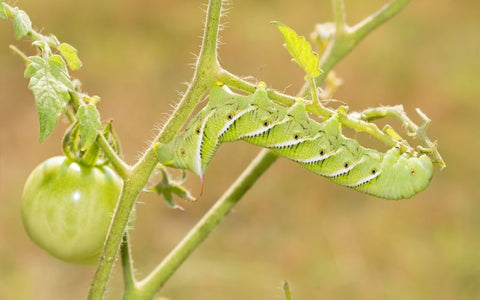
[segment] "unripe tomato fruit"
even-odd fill
[[[97,167],[84,166],[63,156],[48,159],[35,168],[29,176],[23,190],[22,209],[22,215],[23,223],[27,233],[36,244],[52,255],[67,262],[81,264],[95,264],[102,249],[113,213],[121,191],[122,179],[107,166]]]

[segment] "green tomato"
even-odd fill
[[[102,249],[113,213],[121,191],[122,179],[107,166],[97,167],[88,167],[72,161],[65,157],[53,157],[43,162],[32,171],[24,187],[22,203],[22,213],[23,223],[27,233],[36,244],[55,257],[70,263],[85,264],[95,264]]]

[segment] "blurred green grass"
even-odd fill
[[[428,134],[439,141],[440,150],[448,166],[444,171],[436,171],[430,187],[413,199],[399,202],[383,201],[337,186],[304,170],[290,161],[280,160],[265,174],[228,217],[168,282],[160,294],[173,299],[282,299],[281,285],[284,279],[290,281],[295,299],[473,299],[480,296],[480,194],[478,190],[480,175],[478,121],[480,89],[480,41],[478,37],[480,3],[474,0],[458,2],[443,0],[432,2],[413,0],[400,15],[376,31],[335,69],[345,84],[335,96],[354,109],[402,103],[410,116],[418,106],[433,120]],[[48,0],[44,1],[18,1],[18,5],[28,12],[36,27],[76,46],[84,63],[84,68],[73,75],[82,80],[85,91],[103,97],[99,107],[105,120],[112,118],[123,144],[126,159],[132,163],[162,123],[192,74],[191,64],[199,46],[202,29],[204,1],[182,1],[173,5],[170,1],[82,1],[81,5],[71,1]],[[94,268],[71,266],[53,259],[32,244],[23,231],[19,211],[22,186],[30,171],[45,158],[61,153],[60,141],[66,122],[44,144],[38,145],[38,126],[32,97],[23,78],[23,63],[9,51],[8,44],[15,44],[32,53],[26,42],[13,40],[12,23],[0,22],[0,200],[0,299],[85,299]],[[301,87],[303,74],[290,60],[271,20],[282,21],[307,36],[315,23],[331,20],[330,1],[261,1],[234,1],[226,19],[220,49],[221,62],[229,70],[240,75],[250,75],[278,89],[294,94]],[[151,195],[143,195],[137,207],[137,225],[132,235],[137,274],[144,275],[168,252],[223,192],[259,150],[247,144],[237,143],[223,146],[208,169],[205,194],[195,203],[181,203],[186,212],[168,210],[161,200]],[[385,1],[347,1],[348,20],[353,23],[380,7]],[[120,269],[117,265],[106,299],[119,299],[122,287]],[[188,186],[198,195],[199,180],[190,175]]]

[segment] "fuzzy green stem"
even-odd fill
[[[277,155],[270,151],[263,149],[260,153],[251,163],[216,203],[191,230],[154,271],[147,277],[139,283],[139,296],[131,298],[136,300],[145,299],[151,299],[159,288],[166,282],[177,269],[201,243],[229,212],[258,179],[277,159]]]
[[[310,76],[306,76],[308,77],[308,84],[313,88],[310,88],[312,100],[312,103],[316,103],[316,104],[321,106],[320,100],[317,94],[317,86],[316,86],[314,78]]]
[[[404,106],[398,105],[396,106],[392,106],[373,108],[366,109],[360,113],[359,118],[364,121],[369,122],[377,119],[389,117],[395,118],[401,122],[404,129],[406,129],[408,134],[418,139],[423,146],[430,150],[430,155],[433,159],[433,161],[439,164],[442,169],[446,166],[445,162],[438,151],[436,143],[431,141],[426,134],[426,129],[430,121],[418,108],[417,112],[424,121],[424,124],[420,126],[416,125],[406,114],[403,109]]]
[[[346,29],[346,22],[345,5],[343,0],[333,0],[332,3],[334,13],[336,32],[336,34],[343,34],[343,33]]]
[[[111,162],[114,167],[116,171],[122,178],[126,177],[129,171],[130,167],[121,159],[102,135],[100,131],[97,138],[98,145],[99,144],[107,158]],[[28,34],[29,38],[34,41],[46,41],[47,46],[55,48],[59,45],[57,40],[51,37],[43,35],[32,29]],[[73,106],[75,110],[79,107],[82,101],[80,96],[78,92],[74,92],[70,92],[72,106]],[[17,48],[11,44],[10,49],[18,55],[28,64],[29,62],[28,57],[21,51]],[[7,18],[12,18],[13,14],[13,8],[5,3],[2,3],[2,5],[5,9],[7,13]],[[67,109],[65,113],[70,122],[72,123],[76,121],[76,117],[71,111]]]
[[[125,179],[121,197],[117,206],[97,269],[93,281],[88,298],[91,300],[102,299],[106,287],[112,270],[114,260],[116,256],[132,210],[138,196],[140,192],[146,184],[158,161],[153,147],[156,141],[167,142],[171,140],[179,130],[207,90],[215,80],[219,69],[217,58],[217,50],[218,31],[221,12],[222,0],[210,0],[207,12],[206,23],[202,45],[197,63],[197,67],[192,82],[173,113],[154,141],[150,146],[142,157],[133,168],[129,176]]]
[[[290,300],[294,299],[292,297],[291,289],[289,284],[288,281],[284,281],[283,286],[283,288],[285,296],[285,300]]]
[[[30,64],[30,62],[28,58],[25,54],[24,52],[23,52],[15,46],[13,45],[9,45],[9,48],[16,54],[24,61],[26,65]]]
[[[130,172],[131,167],[123,161],[112,147],[103,134],[99,130],[96,141],[101,148],[103,153],[111,164],[119,176],[123,179],[127,178]]]
[[[246,192],[256,181],[276,160],[278,156],[267,150],[263,150],[242,174],[237,180],[187,235],[172,251],[152,273],[139,283],[136,296],[132,296],[130,299],[140,300],[141,299],[151,299],[159,288],[168,280],[179,267],[228,213]],[[241,79],[225,70],[221,70],[217,79],[218,80],[232,87],[246,91],[251,92],[255,91],[256,86],[253,84]],[[316,78],[316,84],[321,85],[331,69],[346,53],[337,54],[331,50],[323,55],[323,64],[320,65],[324,75]],[[269,98],[288,105],[294,104],[295,98],[273,91],[268,91]]]
[[[394,0],[384,5],[381,9],[380,9],[373,14],[363,20],[355,25],[351,27],[351,33],[356,41],[359,42],[371,32],[378,27],[399,13],[411,0]],[[355,46],[356,44],[352,45]]]
[[[121,249],[120,247],[121,253],[121,258],[125,291],[126,295],[130,291],[135,289],[135,280],[133,272],[132,259],[131,260],[130,250],[129,235],[126,231],[122,240]]]
[[[231,73],[224,69],[222,69],[219,73],[218,79],[217,80],[225,84],[230,87],[243,91],[250,93],[254,93],[256,89],[256,84],[251,83]],[[297,99],[295,97],[279,92],[273,89],[267,89],[267,93],[269,98],[279,103],[289,106],[293,105]]]
[[[352,27],[348,27],[345,23],[345,18],[343,5],[343,1],[339,0],[332,0],[333,10],[335,16],[336,24],[335,35],[328,45],[320,60],[320,65],[323,73],[316,77],[317,86],[320,86],[328,74],[338,62],[355,48],[368,34],[400,12],[411,0],[394,0],[384,6],[376,12],[359,23]],[[308,95],[308,88],[303,91],[303,95]]]
[[[76,122],[76,117],[75,115],[70,108],[66,108],[64,113],[70,123],[72,124]]]

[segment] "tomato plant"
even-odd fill
[[[336,166],[321,174],[351,187],[365,187],[382,173],[377,169],[365,168],[366,156],[384,157],[382,152],[373,154],[359,146],[348,146],[339,140],[341,126],[367,133],[407,157],[425,154],[441,166],[445,166],[435,143],[430,141],[426,133],[430,119],[417,108],[423,124],[418,126],[406,114],[401,106],[379,106],[356,112],[350,112],[348,106],[328,107],[333,95],[342,83],[332,68],[372,31],[398,13],[410,0],[392,0],[370,16],[351,26],[346,21],[344,0],[332,0],[334,21],[316,25],[311,37],[313,45],[286,25],[274,22],[280,31],[286,48],[293,59],[305,71],[304,84],[296,96],[245,79],[230,72],[221,65],[218,54],[220,23],[225,0],[208,0],[204,34],[193,77],[164,125],[137,161],[131,165],[124,161],[115,142],[115,134],[107,129],[102,132],[102,118],[95,104],[101,99],[83,92],[80,82],[69,74],[77,70],[83,66],[75,48],[52,35],[45,35],[35,30],[27,13],[0,0],[0,19],[12,19],[16,39],[27,37],[38,52],[31,56],[14,47],[10,48],[24,60],[27,67],[23,75],[29,80],[28,88],[33,92],[38,113],[41,142],[52,134],[63,114],[72,125],[64,137],[64,153],[68,156],[49,159],[34,170],[27,181],[24,191],[22,207],[23,220],[28,234],[41,247],[53,255],[68,262],[83,263],[94,262],[106,241],[92,284],[88,299],[99,300],[103,298],[116,256],[120,248],[125,285],[124,299],[153,299],[156,293],[178,268],[224,218],[260,177],[280,157],[269,148],[293,155],[296,147],[309,145],[308,157],[288,157],[305,165],[322,164],[327,157],[339,154],[340,161],[330,157],[327,164]],[[242,118],[243,124],[256,123],[261,129],[237,133],[236,139],[248,139],[275,133],[281,139],[263,144],[265,148],[182,240],[151,273],[141,280],[135,278],[130,252],[128,230],[130,217],[141,192],[152,191],[162,194],[170,206],[179,208],[173,200],[172,193],[185,198],[191,198],[182,184],[169,179],[168,164],[201,173],[209,148],[218,147],[226,131],[240,126],[236,123],[243,114],[252,114],[253,119]],[[212,103],[215,109],[207,113],[200,126],[190,131],[182,129],[197,107],[218,84],[227,90],[225,100],[210,96],[206,107]],[[328,144],[336,145],[327,156],[317,138],[320,131],[315,132],[304,126],[311,115],[324,121],[333,120],[336,130],[322,132]],[[397,119],[402,123],[405,133],[419,141],[418,147],[411,147],[405,139],[388,124],[382,130],[373,121],[387,117]],[[236,110],[236,116],[222,113],[242,105],[228,88],[239,91],[238,99],[251,96],[259,88],[263,91],[257,102],[248,102],[248,109]],[[176,150],[176,138],[188,144],[179,154],[189,160],[176,163],[168,155],[164,161],[164,144]],[[279,111],[278,106],[290,118],[267,122],[254,116]],[[162,171],[164,178],[153,189],[145,188],[154,172]],[[357,165],[372,173],[346,180]],[[293,135],[274,128],[288,125],[302,131]],[[115,169],[115,173],[107,167],[96,167],[99,155]],[[125,192],[115,210],[122,182],[116,174],[123,179]],[[415,175],[415,169],[403,168],[408,176]],[[109,236],[105,239],[114,209],[114,215]],[[288,285],[284,285],[286,298],[291,299]],[[386,181],[399,183],[393,175]],[[191,132],[193,138],[182,136],[184,132]]]
[[[46,160],[34,169],[27,180],[23,191],[22,210],[23,223],[27,233],[36,244],[52,255],[67,262],[82,264],[90,264],[95,263],[102,248],[115,207],[121,191],[122,181],[108,166],[87,166],[76,162],[64,156],[58,156]]]

